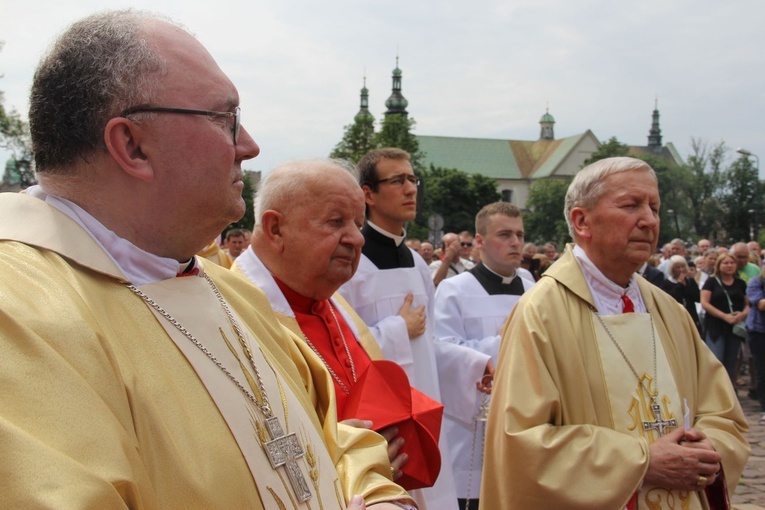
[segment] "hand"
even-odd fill
[[[476,389],[481,392],[486,394],[490,394],[493,386],[493,377],[495,372],[495,368],[493,363],[491,359],[489,359],[485,369],[483,378],[479,381],[476,382]]]
[[[364,502],[363,497],[359,495],[354,495],[346,508],[349,510],[366,510],[366,506]]]
[[[661,488],[694,491],[699,491],[715,482],[721,467],[721,455],[716,451],[703,433],[695,429],[685,430],[678,428],[658,439],[649,446],[650,457],[649,466],[643,481]]]
[[[404,446],[405,440],[401,437],[397,437],[399,431],[397,427],[393,426],[384,429],[379,432],[388,442],[388,455],[392,470],[392,477],[394,481],[402,476],[401,468],[408,462],[408,455],[404,453],[399,454],[400,449]]]
[[[416,308],[412,308],[413,296],[411,293],[406,296],[404,303],[398,313],[405,321],[407,328],[409,339],[414,339],[424,334],[426,325],[425,306],[423,305]]]
[[[347,419],[340,422],[346,425],[358,428],[371,429],[373,424],[372,420],[351,419]]]
[[[454,263],[459,262],[461,245],[459,240],[455,240],[447,246],[443,259],[443,263]]]

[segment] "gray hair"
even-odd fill
[[[290,161],[279,165],[270,172],[260,181],[254,203],[256,227],[260,227],[263,213],[269,210],[279,210],[287,206],[296,206],[305,200],[305,196],[315,185],[327,180],[327,167],[338,169],[347,173],[354,184],[358,183],[358,169],[348,161],[340,159],[307,159]],[[321,200],[322,196],[314,198]]]
[[[129,107],[150,103],[157,87],[158,76],[166,72],[166,63],[159,55],[157,49],[150,44],[143,29],[148,21],[170,21],[156,15],[139,11],[122,10],[97,13],[75,23],[60,36],[36,69],[31,90],[29,120],[37,171],[63,174],[71,171],[78,158],[86,159],[90,155],[105,148],[103,133],[106,123]]]
[[[577,239],[570,216],[573,208],[578,207],[589,209],[595,206],[608,190],[604,179],[611,175],[629,171],[642,170],[647,170],[653,178],[658,182],[655,172],[645,161],[628,157],[613,157],[597,161],[581,169],[575,176],[568,189],[565,199],[564,214],[568,227],[570,236],[575,240]]]
[[[679,255],[674,255],[670,257],[669,262],[668,271],[671,276],[673,269],[679,265],[688,267],[688,262],[683,256]]]

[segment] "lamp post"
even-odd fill
[[[676,237],[679,238],[680,236],[680,232],[678,218],[677,213],[676,211],[672,209],[668,209],[667,212],[669,215],[674,217],[674,221],[676,230]]]
[[[754,203],[755,205],[758,204],[758,198],[760,186],[760,164],[759,157],[755,154],[748,150],[740,147],[736,149],[736,152],[748,158],[750,157],[754,157],[756,162],[757,182],[756,193]],[[750,239],[754,241],[755,231],[755,219],[754,217],[755,211],[750,208],[749,212],[751,216],[750,223]]]

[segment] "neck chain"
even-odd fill
[[[644,387],[653,400],[658,394],[657,365],[657,351],[655,333],[652,317],[649,313],[652,336],[653,356],[653,379],[656,390],[655,394],[652,393],[649,388],[645,388],[642,378],[639,375],[637,371],[627,356],[610,331],[606,326],[599,313],[595,312],[595,315],[609,338],[617,349],[629,367],[636,378],[640,386]]]
[[[656,390],[653,394],[649,389],[645,387],[644,382],[621,347],[605,324],[599,313],[595,310],[595,314],[606,333],[620,353],[638,381],[638,384],[646,390],[651,401],[650,409],[653,416],[653,421],[648,420],[642,421],[643,431],[649,432],[655,431],[661,436],[665,435],[667,431],[677,427],[677,420],[673,418],[667,419],[662,419],[661,406],[658,401],[659,394],[657,377],[657,352],[655,332],[652,316],[649,313],[650,324],[652,333],[653,353],[653,367],[654,371],[653,380]]]
[[[334,307],[329,299],[327,299],[327,303],[335,324],[338,330],[346,353],[350,362],[350,365],[353,382],[356,383],[357,379],[355,365],[343,332],[339,322],[334,311]],[[332,376],[346,395],[350,395],[350,391],[337,374],[327,362],[305,333],[302,333],[307,343],[320,359]]]
[[[203,275],[213,291],[228,319],[248,359],[256,377],[258,389],[260,394],[260,399],[251,393],[213,354],[176,319],[172,316],[157,303],[131,283],[126,286],[161,315],[211,360],[240,390],[247,398],[251,402],[268,418],[273,415],[268,398],[266,390],[259,371],[256,365],[251,351],[238,324],[235,320],[232,313],[217,287],[207,274]]]

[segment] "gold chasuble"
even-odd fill
[[[569,247],[564,256],[549,268],[538,283],[522,297],[511,314],[503,333],[487,428],[480,503],[482,509],[522,510],[537,509],[593,510],[621,510],[639,490],[639,508],[653,510],[709,508],[705,493],[669,492],[642,485],[650,461],[649,444],[658,438],[657,430],[673,419],[678,427],[684,427],[683,401],[687,399],[690,426],[705,433],[722,458],[722,469],[729,491],[734,490],[748,458],[749,448],[743,434],[748,426],[725,370],[702,341],[691,318],[674,299],[639,276],[637,283],[648,314],[639,313],[602,317],[603,325],[593,311],[595,304],[586,281]],[[657,392],[658,410],[652,409],[651,394]],[[656,347],[656,370],[653,359],[653,334]]]
[[[333,463],[324,447],[322,438],[289,386],[280,378],[246,330],[241,327],[241,319],[226,316],[231,312],[227,305],[213,293],[206,277],[186,277],[171,279],[139,287],[140,293],[150,305],[158,320],[197,373],[221,412],[237,442],[258,486],[259,492],[279,508],[345,508],[342,491]],[[232,383],[239,387],[239,392],[231,392]],[[199,314],[199,310],[206,310],[205,314]]]
[[[671,430],[683,426],[682,398],[678,395],[675,383],[662,344],[656,340],[658,336],[650,316],[643,313],[628,313],[619,315],[600,316],[595,322],[595,330],[612,421],[616,430],[651,443]],[[648,508],[696,510],[701,508],[697,492],[671,491],[643,484],[639,492],[638,508]]]
[[[333,411],[317,418],[317,387],[331,387],[331,379],[314,378],[289,333],[279,323],[262,292],[239,275],[208,262],[203,270],[218,289],[225,306],[204,277],[172,278],[142,287],[142,291],[178,322],[223,365],[259,405],[265,393],[278,423],[266,422],[266,415],[207,354],[126,286],[127,278],[98,242],[73,219],[40,199],[22,194],[1,193],[0,198],[0,354],[0,459],[0,499],[4,508],[80,508],[148,510],[337,509],[356,493],[371,502],[406,498],[406,493],[391,481],[385,441],[373,432],[336,424]],[[248,345],[263,382],[263,392],[242,345]],[[304,482],[313,496],[302,504],[298,499]],[[226,310],[226,306],[242,331],[241,341]]]

